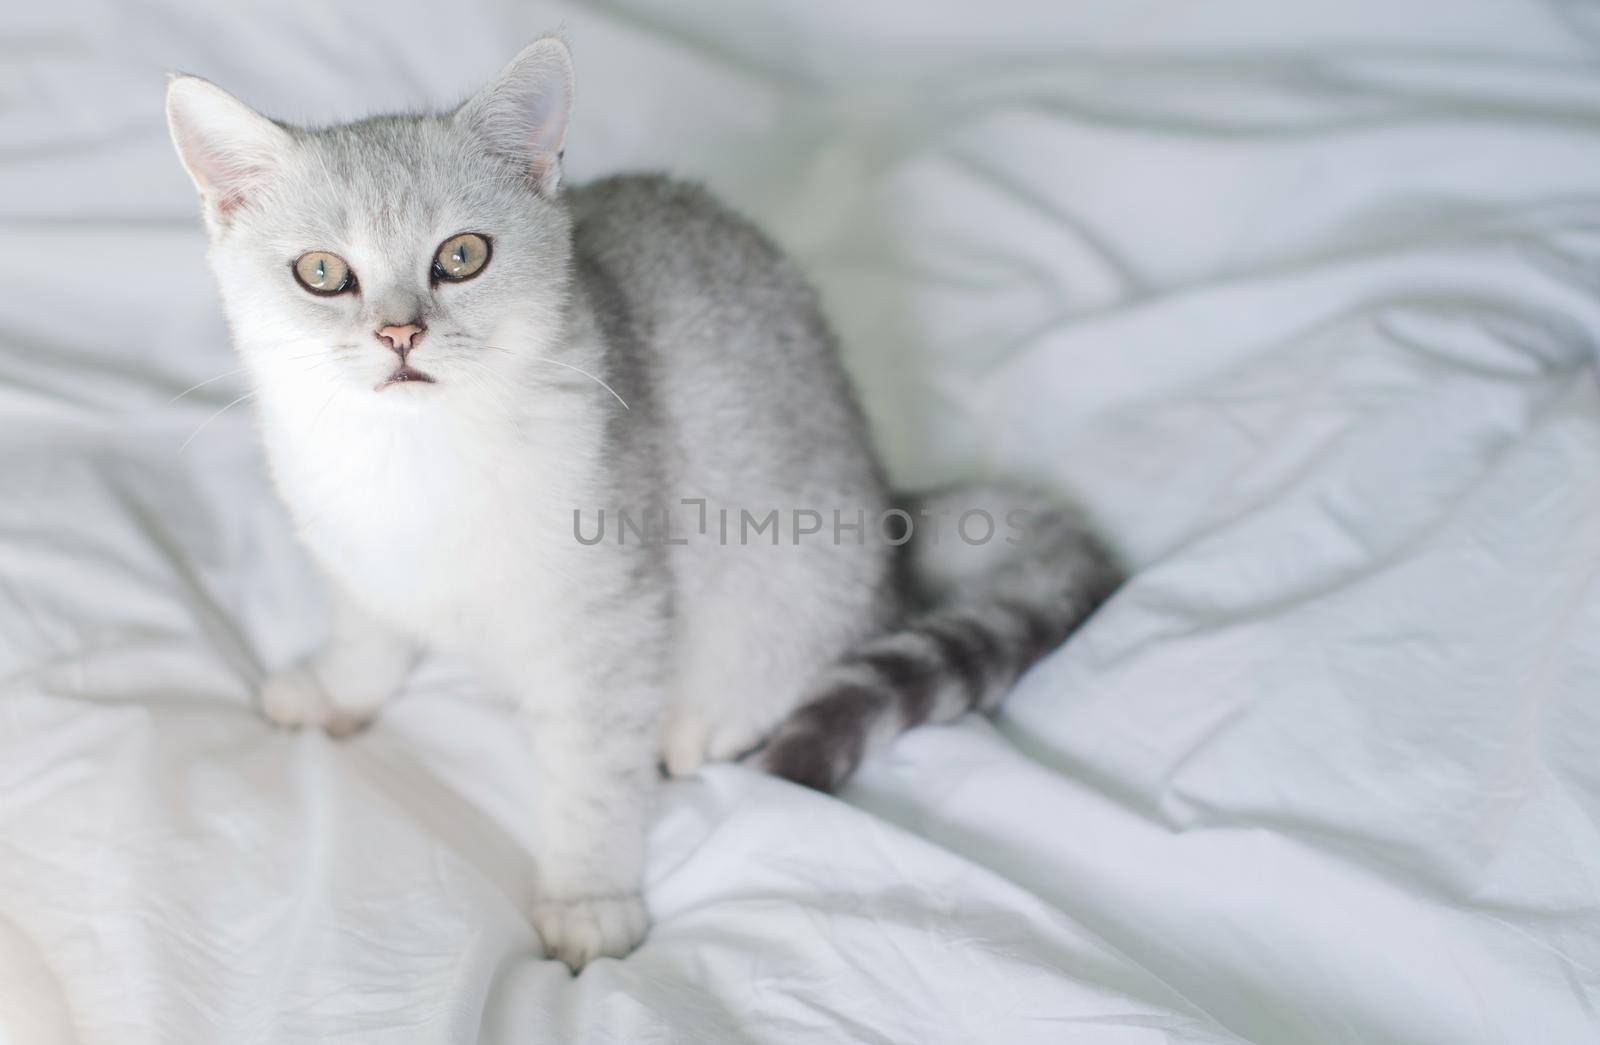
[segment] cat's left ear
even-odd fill
[[[173,74],[168,81],[166,107],[170,133],[178,154],[203,199],[207,221],[214,229],[226,225],[233,212],[250,201],[255,191],[268,179],[294,145],[288,132],[208,80],[193,76]]]
[[[560,38],[544,37],[527,46],[496,79],[458,108],[454,118],[482,140],[492,152],[517,163],[540,194],[551,197],[560,184],[562,152],[574,94],[574,76],[569,51]]]

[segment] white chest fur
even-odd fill
[[[530,626],[555,587],[569,582],[583,550],[571,533],[572,508],[586,505],[590,458],[575,430],[567,426],[535,436],[527,431],[454,421],[440,411],[354,411],[308,423],[294,417],[266,418],[267,447],[277,483],[308,546],[334,578],[371,609],[405,631],[448,647],[480,642],[484,630],[516,619]]]

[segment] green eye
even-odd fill
[[[336,295],[351,289],[355,286],[354,275],[344,260],[334,254],[324,251],[312,251],[302,255],[293,263],[292,268],[296,279],[308,291],[321,295]]]
[[[476,276],[486,265],[491,255],[491,243],[486,237],[473,233],[462,233],[447,239],[437,250],[433,265],[433,273],[436,279],[451,282],[460,282]]]

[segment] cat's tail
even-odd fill
[[[869,753],[915,725],[951,721],[969,710],[994,711],[1017,678],[1033,663],[1059,645],[1120,583],[1123,576],[1110,551],[1090,532],[1079,512],[1066,505],[1020,491],[992,486],[955,488],[909,498],[902,507],[911,520],[912,538],[903,548],[912,611],[900,628],[862,642],[824,672],[808,700],[779,725],[755,761],[769,772],[826,792],[838,787]]]

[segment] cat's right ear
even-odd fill
[[[166,112],[172,140],[183,163],[202,197],[207,221],[214,229],[226,225],[231,214],[251,198],[251,194],[272,172],[293,144],[289,133],[209,81],[195,76],[170,74],[166,94]]]

